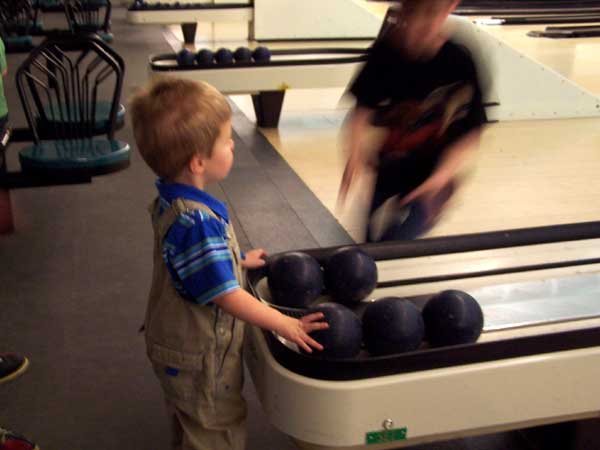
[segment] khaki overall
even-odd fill
[[[161,250],[164,237],[179,215],[190,210],[203,210],[212,216],[216,216],[206,205],[178,198],[160,217],[157,200],[150,207],[155,236],[153,279],[145,321],[147,352],[165,395],[167,410],[172,422],[173,437],[172,448],[178,450],[243,450],[245,446],[245,430],[246,404],[241,394],[243,379],[242,355],[243,323],[214,305],[198,305],[184,299],[177,293],[163,259]],[[244,286],[244,275],[242,271],[239,247],[231,223],[227,228],[228,245],[233,255],[235,272],[240,286]]]

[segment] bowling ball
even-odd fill
[[[252,60],[252,53],[250,49],[246,47],[239,47],[235,50],[234,54],[234,58],[236,62],[248,62]]]
[[[252,53],[252,58],[253,58],[255,62],[266,62],[270,61],[271,56],[271,52],[268,48],[263,46],[258,46],[260,47],[255,48],[253,52]]]
[[[476,341],[482,332],[484,321],[482,309],[476,300],[467,293],[457,290],[446,290],[434,296],[426,303],[422,313],[425,325],[426,338],[430,345],[434,347],[452,345],[471,343]]]
[[[295,308],[307,308],[321,293],[323,289],[323,273],[318,261],[310,255],[300,252],[286,252],[268,259],[267,280],[273,304],[281,306]]]
[[[362,333],[362,329],[360,320],[350,309],[340,304],[331,302],[329,303],[323,303],[308,309],[307,314],[321,312],[324,314],[324,321],[328,323],[329,328],[312,332],[310,335],[325,348],[321,351],[316,351],[311,354],[328,358],[351,358],[357,355],[361,349]]]
[[[212,51],[208,49],[202,49],[196,53],[195,59],[198,65],[202,67],[206,67],[212,65],[214,62],[214,55]]]
[[[186,48],[184,48],[177,53],[177,61],[178,65],[185,66],[189,66],[194,64],[195,57],[195,53]]]
[[[220,48],[216,53],[215,55],[215,59],[218,64],[232,64],[233,62],[233,53],[228,49],[224,48]]]
[[[419,347],[424,337],[425,328],[421,313],[415,305],[408,300],[397,297],[385,297],[368,304],[362,318],[364,341],[369,354],[376,356],[412,351]]]
[[[335,250],[326,262],[324,273],[325,277],[325,286],[329,293],[336,301],[349,304],[359,302],[369,295],[376,287],[378,276],[377,267],[373,259],[366,253],[358,247],[354,246],[347,246]]]

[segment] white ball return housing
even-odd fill
[[[484,313],[484,330],[477,343],[435,348],[425,345],[413,352],[374,358],[364,353],[353,359],[327,360],[296,352],[293,345],[269,332],[248,327],[246,360],[262,406],[272,424],[295,441],[304,450],[350,450],[387,449],[581,419],[598,418],[600,407],[600,222],[594,222],[382,244],[369,244],[360,246],[375,258],[379,273],[379,285],[365,302],[388,296],[406,297],[421,308],[431,295],[447,289],[463,289],[479,301]],[[252,279],[251,286],[258,298],[269,299],[265,280],[259,274]],[[322,262],[333,249],[316,249],[307,251]],[[552,448],[574,449],[571,441]],[[599,448],[585,443],[579,449]]]

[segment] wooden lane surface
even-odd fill
[[[483,133],[479,150],[465,173],[464,182],[440,222],[428,235],[435,236],[594,220],[600,217],[600,187],[597,175],[600,171],[600,119],[569,119],[558,120],[506,122],[488,125]],[[266,137],[323,203],[357,241],[362,240],[364,214],[367,207],[372,176],[366,175],[352,191],[344,208],[336,207],[337,192],[344,166],[342,130],[343,121],[351,104],[342,98],[343,88],[287,91],[279,129],[262,129]],[[595,60],[600,44],[600,38],[559,40],[527,37],[527,31],[544,28],[544,24],[528,26],[487,26],[488,31],[529,56],[545,64],[594,93],[600,94],[600,65]],[[235,38],[234,25],[228,24],[228,33],[200,27],[196,47],[207,46],[215,48],[219,46],[257,45],[241,38]],[[271,48],[287,48],[340,46],[340,42],[268,43]],[[232,96],[234,101],[250,119],[254,120],[251,98],[247,96]],[[343,45],[366,46],[368,42],[352,41]],[[177,36],[177,27],[173,27],[172,36]],[[238,28],[238,37],[244,33]]]

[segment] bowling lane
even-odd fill
[[[464,182],[438,224],[430,231],[429,236],[438,236],[594,220],[600,217],[600,191],[596,175],[600,169],[600,119],[569,119],[508,122],[489,124],[483,132],[479,150],[464,174]],[[342,207],[337,204],[337,193],[344,165],[343,122],[351,105],[350,100],[343,97],[344,88],[287,90],[278,129],[261,129],[264,135],[356,241],[363,241],[365,210],[368,204],[373,174],[366,173],[350,194],[348,202]],[[595,93],[600,93],[600,67],[593,59],[600,43],[600,38],[559,40],[526,37],[526,32],[544,26],[487,26],[488,30],[533,58],[549,66]],[[257,44],[243,39],[235,39],[232,24],[218,24],[229,27],[229,32],[199,26],[199,38],[195,47],[230,47]],[[268,43],[270,48],[365,46],[365,42],[303,42]],[[251,98],[247,95],[230,97],[250,120],[255,120]],[[174,50],[181,48],[183,39],[177,39],[177,26],[167,36]],[[365,139],[364,145],[369,148],[379,136],[374,130],[372,135]],[[238,36],[246,32],[238,26]]]
[[[528,31],[543,31],[546,27],[551,25],[538,24],[534,25],[513,25],[497,26],[487,25],[482,27],[488,32],[524,53],[528,56],[553,69],[582,87],[596,94],[600,94],[600,81],[597,57],[600,51],[600,38],[574,38],[562,39],[536,38],[527,36]],[[567,26],[570,24],[559,24],[559,26]]]
[[[359,48],[367,48],[371,42],[370,40],[336,40],[318,41],[314,40],[285,42],[273,42],[261,43],[247,39],[247,27],[233,23],[218,23],[200,22],[197,29],[195,42],[193,46],[185,45],[191,49],[211,48],[215,49],[222,46],[234,49],[238,46],[248,46],[267,45],[270,49],[306,48],[340,47]],[[165,38],[175,53],[184,46],[182,31],[180,25],[170,25],[165,27]]]
[[[596,119],[557,120],[506,122],[489,125],[483,133],[479,151],[465,174],[465,181],[438,225],[428,235],[436,236],[592,220],[600,217],[599,194],[595,173],[600,167],[598,148],[600,141],[600,121]],[[279,129],[262,131],[355,239],[362,240],[364,226],[361,219],[366,207],[372,174],[368,174],[354,191],[345,208],[339,208],[336,201],[344,160],[342,153],[341,125],[349,103],[338,103],[332,98],[344,92],[339,90],[326,95],[322,92],[288,93]],[[600,68],[591,58],[600,43],[600,39],[582,40],[537,39],[525,36],[532,27],[487,27],[517,48],[595,93],[600,93]],[[252,118],[251,103],[242,98],[236,98],[236,103]]]

